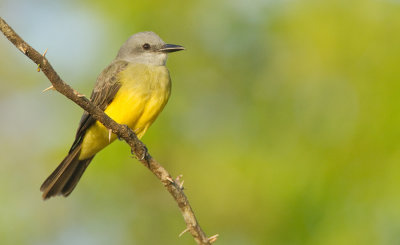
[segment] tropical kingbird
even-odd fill
[[[118,123],[128,125],[140,139],[163,109],[170,96],[171,84],[170,76],[166,64],[168,53],[185,49],[179,45],[167,44],[156,34],[152,32],[141,32],[131,36],[121,47],[116,57],[109,66],[104,69],[98,77],[90,98],[92,102]],[[43,200],[58,195],[68,196],[74,189],[88,165],[97,153],[116,139],[116,135],[112,133],[89,114],[84,112],[78,127],[75,139],[68,154],[50,176],[45,180],[40,189],[43,193]]]

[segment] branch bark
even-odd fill
[[[160,165],[149,153],[144,144],[139,140],[131,129],[125,125],[118,124],[90,101],[64,82],[56,72],[46,58],[30,46],[0,17],[0,29],[7,39],[17,47],[21,52],[38,65],[38,70],[41,69],[56,90],[67,97],[93,116],[97,120],[114,133],[126,141],[139,161],[153,173],[161,182],[177,203],[185,221],[188,230],[199,245],[209,245],[216,240],[217,235],[208,238],[201,228],[198,222],[180,183],[178,178],[174,180],[165,168]]]

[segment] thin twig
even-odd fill
[[[97,120],[119,137],[125,140],[129,145],[139,161],[153,173],[158,178],[175,200],[179,207],[185,221],[188,229],[196,242],[201,245],[205,244],[210,245],[214,240],[212,236],[210,240],[205,234],[198,223],[196,218],[187,198],[179,184],[172,180],[171,175],[150,155],[145,146],[136,136],[132,130],[128,126],[119,124],[109,117],[100,109],[89,101],[86,97],[76,91],[63,81],[52,67],[46,58],[29,45],[0,17],[0,29],[9,41],[13,43],[18,49],[39,66],[54,88],[56,90],[67,97],[93,116]]]

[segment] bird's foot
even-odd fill
[[[145,160],[148,154],[148,150],[146,146],[143,144],[142,150],[141,148],[137,154],[136,153],[133,149],[131,149],[131,153],[133,156],[135,158],[140,161]]]

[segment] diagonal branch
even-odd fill
[[[216,235],[208,238],[203,231],[198,223],[196,218],[182,187],[180,186],[179,179],[173,180],[167,170],[160,165],[148,152],[144,144],[138,139],[134,133],[128,126],[119,124],[109,117],[100,109],[91,103],[92,102],[76,91],[63,81],[56,72],[46,58],[30,46],[0,17],[0,29],[9,41],[13,43],[17,48],[35,63],[38,65],[38,70],[41,69],[56,90],[67,97],[93,116],[97,120],[114,133],[126,141],[139,161],[153,173],[161,182],[176,201],[187,225],[187,229],[191,234],[196,242],[201,245],[209,245],[216,240]]]

